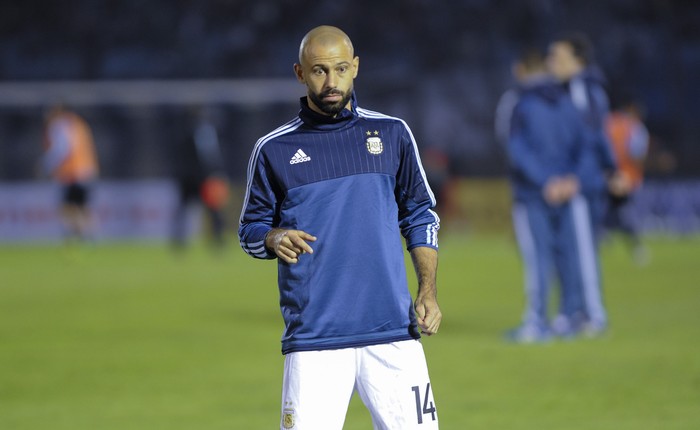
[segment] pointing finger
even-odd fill
[[[306,241],[316,241],[316,237],[307,233],[303,231],[298,231],[297,234],[287,236],[295,248],[299,249],[299,253],[305,252],[311,254],[313,253],[313,249],[311,247]]]

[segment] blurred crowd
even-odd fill
[[[422,146],[448,156],[450,174],[473,176],[500,176],[506,173],[505,157],[492,132],[493,116],[500,93],[512,83],[508,66],[524,45],[542,45],[563,30],[578,29],[590,34],[614,101],[621,94],[633,94],[647,107],[646,117],[652,136],[649,162],[651,175],[692,175],[700,163],[700,148],[693,144],[700,132],[691,119],[698,117],[697,87],[692,81],[700,68],[700,7],[692,2],[614,0],[605,2],[560,2],[555,0],[501,1],[466,0],[445,3],[424,0],[373,2],[365,0],[311,1],[152,1],[91,2],[78,0],[60,3],[29,1],[4,5],[0,20],[0,83],[38,80],[275,78],[290,77],[297,41],[306,29],[319,23],[341,24],[353,38],[363,68],[357,83],[364,105],[408,120]],[[164,157],[155,157],[182,133],[177,123],[188,107],[159,105],[148,107],[111,106],[81,107],[100,139],[105,178],[155,177],[170,174],[175,167]],[[270,125],[285,121],[296,113],[296,100],[273,107],[215,106],[225,118],[220,141],[232,178],[242,178],[244,160],[257,137]],[[35,152],[13,142],[35,140],[43,107],[15,108],[4,104],[0,111],[0,171],[0,180],[26,180]],[[124,149],[123,141],[130,141],[129,152]]]

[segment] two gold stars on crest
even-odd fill
[[[374,132],[368,130],[367,132],[366,130],[366,134],[367,136],[371,136],[373,135],[377,136],[379,135],[379,131],[375,130]]]

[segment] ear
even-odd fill
[[[352,62],[354,70],[353,75],[353,79],[357,77],[359,69],[359,56],[355,56],[357,57],[354,57],[353,62]]]
[[[305,83],[302,66],[300,64],[296,63],[295,63],[293,68],[294,70],[295,75],[298,81],[299,82],[303,84]]]

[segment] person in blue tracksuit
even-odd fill
[[[579,272],[575,209],[582,199],[579,194],[580,180],[578,175],[583,161],[584,147],[590,136],[584,124],[563,88],[546,73],[543,55],[531,49],[521,57],[514,68],[519,84],[517,99],[511,114],[507,140],[511,183],[513,191],[513,224],[524,265],[526,306],[521,325],[506,334],[510,340],[523,343],[547,341],[551,335],[548,308],[551,279],[556,273],[562,291],[560,309],[561,314],[572,313],[581,306],[578,284]]]
[[[604,87],[604,79],[602,73],[593,63],[593,52],[591,43],[585,35],[578,33],[573,33],[556,39],[550,44],[547,61],[549,71],[563,84],[593,137],[586,147],[580,172],[581,190],[588,208],[589,227],[578,232],[582,248],[580,254],[582,271],[580,283],[585,305],[581,312],[582,316],[572,321],[561,320],[563,326],[577,326],[587,334],[593,336],[601,334],[607,329],[608,321],[607,314],[602,298],[601,275],[598,240],[602,229],[608,194],[608,180],[616,170],[616,163],[609,143],[606,136],[605,122],[609,114],[609,103]],[[587,238],[592,235],[593,242],[589,245]]]
[[[358,107],[352,85],[360,66],[349,37],[338,28],[323,25],[310,31],[303,39],[295,69],[297,79],[306,86],[307,96],[302,98],[299,116],[260,139],[255,145],[248,167],[247,187],[239,227],[240,246],[254,258],[277,259],[280,302],[285,328],[281,343],[285,361],[280,428],[341,430],[351,394],[356,390],[371,413],[375,428],[438,428],[437,415],[419,334],[437,334],[442,316],[436,299],[437,237],[439,218],[432,209],[436,203],[424,172],[413,135],[403,120]],[[419,282],[415,302],[410,295],[406,279],[402,237],[411,256]]]

